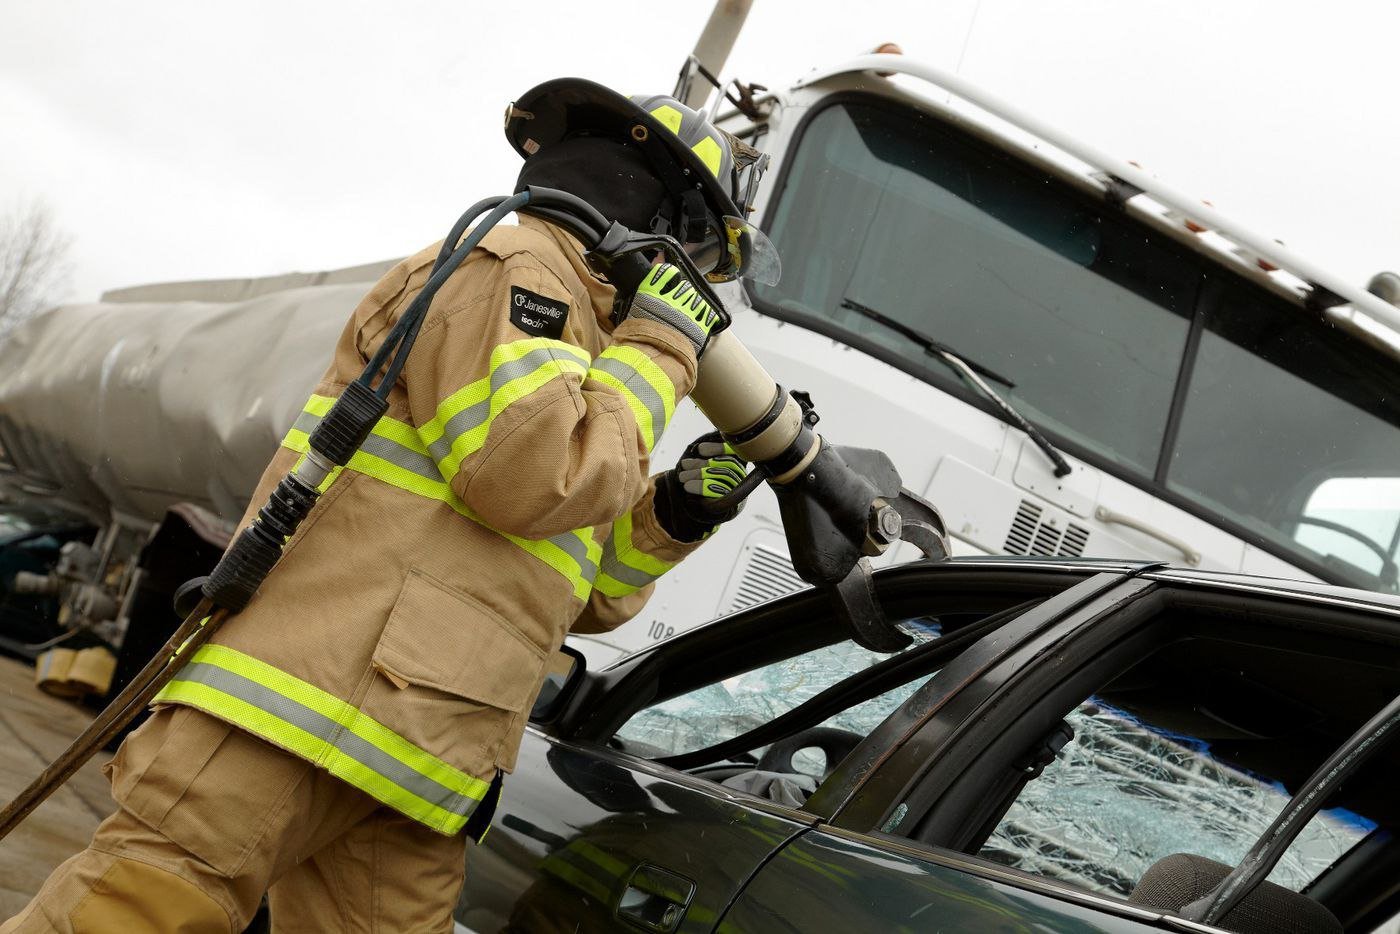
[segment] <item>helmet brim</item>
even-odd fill
[[[644,146],[659,143],[685,172],[687,179],[695,179],[708,208],[717,219],[741,214],[722,179],[716,178],[702,160],[663,124],[628,98],[605,86],[582,78],[559,78],[539,84],[526,92],[507,109],[504,132],[513,147],[524,159],[572,135],[591,134],[632,141]]]

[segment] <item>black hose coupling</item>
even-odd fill
[[[335,466],[344,466],[367,438],[374,426],[388,410],[388,400],[380,396],[364,382],[357,380],[351,382],[310,434],[308,441],[310,448]]]
[[[289,474],[282,479],[249,525],[242,531],[203,584],[203,593],[218,606],[237,612],[245,607],[280,558],[285,544],[313,508],[319,497],[318,490],[308,486],[294,474]]]
[[[316,484],[301,476],[302,470],[294,470],[282,479],[249,525],[242,531],[203,584],[203,593],[218,606],[237,612],[245,607],[280,558],[285,545],[315,505],[320,495]],[[314,455],[319,462],[319,470],[307,471],[313,480],[348,462],[387,410],[389,403],[363,382],[355,381],[350,384],[310,434],[308,458]]]

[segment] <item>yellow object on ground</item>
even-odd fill
[[[123,744],[109,771],[119,809],[101,825],[89,847],[60,866],[21,914],[0,926],[0,934],[242,932],[267,891],[278,930],[452,931],[451,913],[464,877],[466,837],[436,834],[304,762],[218,720],[188,708],[162,707]]]
[[[109,690],[116,666],[116,658],[111,651],[100,645],[80,650],[61,648],[50,649],[37,657],[35,663],[35,680],[38,687],[48,693],[64,697],[77,697],[89,694],[105,694]]]

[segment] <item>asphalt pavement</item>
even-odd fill
[[[53,868],[86,845],[98,823],[115,808],[101,766],[111,758],[105,751],[87,763],[73,778],[0,843],[0,920],[20,911]],[[80,733],[93,716],[93,712],[72,702],[49,696],[34,686],[33,666],[10,658],[0,658],[0,797],[6,802],[21,790]]]

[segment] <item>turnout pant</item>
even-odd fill
[[[22,913],[0,926],[0,934],[46,932],[155,934],[159,932],[241,932],[256,912],[264,892],[269,895],[274,932],[451,932],[451,914],[465,877],[465,834],[443,837],[304,761],[192,707],[161,707],[125,741],[107,769],[119,809],[100,825],[87,849],[60,865]]]

